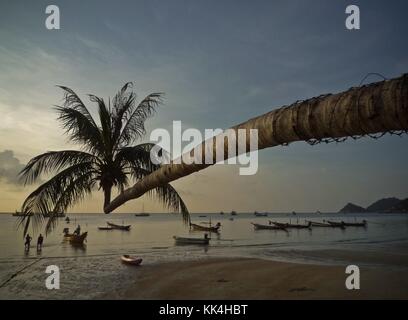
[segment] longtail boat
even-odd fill
[[[255,230],[280,230],[287,231],[285,227],[273,225],[264,225],[255,223],[251,223],[254,227]]]
[[[218,233],[221,226],[221,224],[219,223],[212,227],[202,226],[197,224],[191,223],[190,224],[190,228],[191,228],[196,231],[204,231]]]
[[[339,222],[326,220],[328,221],[326,222],[333,226],[342,227],[344,228],[345,226],[344,227],[344,223],[343,221]]]
[[[131,225],[119,225],[109,222],[107,222],[107,225],[115,229],[127,231],[131,230],[130,229]]]
[[[98,230],[113,230],[114,228],[110,226],[98,226]]]
[[[209,243],[210,238],[206,237],[202,238],[191,238],[174,236],[173,238],[175,239],[175,243],[178,244],[182,245],[187,244],[204,245],[208,245]]]
[[[69,241],[71,244],[78,245],[82,245],[85,240],[87,236],[88,232],[85,232],[80,235],[73,234],[69,237]]]
[[[269,215],[266,213],[260,213],[255,211],[254,214],[255,216],[260,217],[266,217]]]
[[[148,213],[138,213],[134,215],[137,217],[147,217],[151,215]]]
[[[308,224],[304,225],[300,224],[282,223],[277,222],[273,221],[270,221],[270,224],[273,224],[280,227],[287,228],[304,229],[310,229],[311,227],[311,223],[309,222]]]
[[[346,222],[342,221],[343,225],[347,227],[347,226],[358,227],[365,227],[367,226],[367,222],[368,221],[364,220],[361,222],[352,222],[354,223]]]
[[[336,228],[334,227],[344,228],[344,225],[340,224],[337,225],[337,224],[324,223],[312,221],[305,220],[310,223],[311,223],[311,226],[314,227],[327,227]]]

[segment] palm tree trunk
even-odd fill
[[[406,132],[408,128],[408,74],[398,78],[353,88],[341,93],[324,95],[295,103],[289,106],[282,107],[232,127],[233,130],[245,129],[249,138],[249,129],[258,129],[258,150],[297,141],[306,141],[312,144],[322,142],[339,141],[350,136],[354,138],[369,135],[377,134]],[[108,205],[104,207],[105,213],[109,213],[127,201],[137,198],[152,189],[208,167],[210,164],[177,164],[171,163],[162,167],[119,195]],[[228,141],[224,139],[224,150],[228,151]],[[224,152],[224,159],[228,158],[228,152]],[[247,139],[247,150],[249,150],[249,139]],[[216,154],[213,150],[214,159]]]
[[[103,188],[104,194],[104,207],[105,207],[110,204],[111,198],[111,194],[112,186],[106,186]]]

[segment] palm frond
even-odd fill
[[[127,82],[115,96],[112,101],[113,105],[112,113],[113,133],[113,140],[116,146],[118,146],[119,139],[123,126],[129,118],[133,112],[135,108],[135,104],[136,94],[133,92],[127,92],[127,89],[133,86],[132,82]]]
[[[91,101],[98,104],[98,108],[99,118],[101,126],[101,136],[103,141],[104,149],[104,154],[108,156],[112,154],[113,146],[112,125],[112,121],[110,109],[106,105],[104,99],[98,97],[94,95],[89,95]]]
[[[126,122],[118,139],[118,145],[123,146],[127,145],[142,137],[146,132],[145,126],[144,124],[147,118],[151,116],[155,111],[156,107],[158,107],[162,102],[163,93],[152,93],[142,100],[139,104],[129,116],[127,119],[124,119]]]
[[[50,151],[32,158],[22,170],[19,174],[22,181],[26,184],[30,184],[36,182],[42,174],[48,174],[52,172],[57,172],[67,167],[84,162],[98,162],[98,158],[91,154],[85,152],[73,150],[64,150],[60,151]]]
[[[58,120],[62,123],[62,127],[65,131],[71,141],[77,143],[82,144],[85,149],[94,153],[100,153],[103,149],[103,142],[101,138],[101,133],[98,127],[94,126],[87,118],[86,116],[79,111],[71,108],[60,106],[56,106],[55,108],[58,113]]]
[[[85,175],[92,175],[96,172],[93,167],[94,163],[92,162],[82,162],[69,167],[55,175],[54,177],[41,185],[26,198],[22,206],[22,209],[24,216],[20,218],[19,226],[25,224],[24,232],[26,232],[30,223],[30,215],[33,222],[33,226],[35,229],[40,226],[41,226],[44,221],[44,215],[53,212],[56,205],[67,188],[77,179]]]
[[[61,106],[56,106],[56,109],[59,114],[58,120],[61,121],[66,132],[69,135],[71,140],[75,142],[84,143],[87,148],[94,149],[101,146],[100,132],[98,126],[87,108],[75,92],[70,88],[63,86],[57,86],[64,91],[64,104]]]
[[[58,222],[58,213],[62,212],[66,212],[68,208],[78,203],[84,199],[86,195],[91,194],[96,182],[93,173],[89,172],[88,174],[85,174],[72,181],[67,185],[65,189],[56,202],[53,209],[52,214],[48,219],[45,230],[47,236],[56,226]]]
[[[165,184],[154,189],[147,193],[154,198],[158,198],[165,207],[175,212],[178,212],[182,214],[183,222],[188,224],[190,221],[190,216],[187,207],[181,197],[173,187],[169,184]],[[142,179],[153,172],[139,167],[131,167],[131,173],[132,177],[136,180]]]
[[[57,87],[58,87],[65,91],[64,94],[64,107],[76,110],[78,111],[86,117],[93,126],[97,127],[97,126],[92,116],[87,108],[77,94],[71,89],[67,87],[58,85]]]
[[[119,165],[124,166],[128,165],[134,168],[141,168],[147,170],[151,172],[158,169],[161,165],[154,164],[151,159],[150,153],[151,149],[155,146],[155,144],[149,143],[145,143],[132,147],[127,147],[121,148],[119,152],[116,155],[115,160]]]
[[[175,212],[181,213],[183,221],[186,225],[190,223],[190,217],[188,209],[183,200],[176,190],[169,184],[167,184],[156,188],[149,192],[156,198],[158,198],[165,207]]]

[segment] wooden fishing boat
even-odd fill
[[[255,211],[254,214],[256,217],[266,217],[269,215],[266,213],[260,213]]]
[[[271,223],[269,224],[274,224],[274,225],[286,228],[303,229],[311,229],[311,222],[310,222],[305,225],[300,224],[282,223],[277,222],[273,221],[268,221]]]
[[[345,226],[343,221],[339,222],[326,220],[328,221],[326,222],[333,226],[342,227],[344,228]]]
[[[200,238],[190,238],[184,237],[174,236],[175,242],[177,244],[183,245],[187,244],[196,245],[208,245],[210,240],[208,237]]]
[[[63,230],[63,234],[64,240],[69,240],[70,237],[74,235],[75,234],[73,234],[69,232],[69,228],[64,228]]]
[[[196,231],[204,231],[209,232],[218,233],[221,226],[221,224],[219,223],[212,227],[210,225],[210,227],[198,225],[199,224],[190,223],[190,228],[191,228]]]
[[[128,255],[122,255],[121,257],[121,261],[126,264],[136,266],[140,265],[143,259],[135,257]]]
[[[344,225],[340,224],[338,225],[334,224],[326,223],[311,221],[305,220],[308,222],[310,222],[312,227],[328,227],[335,228],[337,227],[344,228]]]
[[[139,213],[135,214],[136,217],[145,217],[150,216],[150,214],[145,212],[144,209],[144,202],[142,206],[142,211]]]
[[[254,227],[255,230],[280,230],[287,231],[286,228],[280,226],[272,225],[264,225],[255,223],[251,223]]]
[[[131,225],[118,225],[110,222],[106,222],[108,223],[106,224],[114,229],[122,230],[127,231],[129,231],[131,227]]]
[[[113,230],[114,228],[110,226],[98,226],[98,230]]]
[[[78,245],[82,245],[87,237],[88,232],[85,232],[80,235],[73,234],[69,237],[69,241],[71,244]]]
[[[342,221],[343,225],[347,227],[347,226],[358,227],[365,227],[367,226],[367,222],[368,221],[364,220],[361,222],[352,222],[354,223],[346,222]]]

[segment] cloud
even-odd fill
[[[2,152],[0,152],[0,180],[4,180],[6,183],[15,184],[19,184],[18,177],[18,173],[23,169],[25,165],[21,163],[19,159],[14,156],[14,152],[11,150],[6,150]]]

